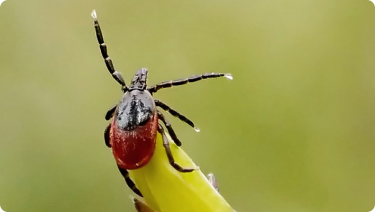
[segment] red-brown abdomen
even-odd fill
[[[155,148],[156,138],[158,126],[158,117],[156,112],[145,125],[139,126],[133,130],[128,131],[121,129],[117,126],[114,120],[111,125],[110,136],[110,142],[113,154],[115,158],[117,163],[121,168],[129,170],[139,168],[147,164],[153,155]]]

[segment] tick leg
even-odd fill
[[[124,178],[126,183],[131,190],[138,195],[142,197],[143,197],[143,196],[139,190],[129,176],[129,174],[127,170],[126,169],[122,169],[119,165],[118,168],[120,172]]]
[[[105,43],[104,44],[104,39],[99,23],[97,19],[96,11],[94,10],[91,14],[94,20],[94,25],[98,42],[100,47],[101,53],[104,60],[107,68],[110,73],[115,80],[122,86],[122,89],[124,92],[127,91],[127,87],[125,82],[121,74],[115,70],[113,63],[111,59],[108,55],[107,51],[107,47]]]
[[[161,133],[163,140],[163,145],[166,151],[166,152],[169,162],[177,171],[182,172],[191,172],[197,169],[195,168],[186,168],[182,167],[176,163],[173,157],[172,153],[170,149],[169,142],[167,138],[164,130],[160,124],[159,125],[159,130],[158,128],[159,133]]]
[[[117,107],[117,103],[116,105],[114,105],[107,111],[105,116],[105,120],[110,120],[114,115],[114,113]]]
[[[170,123],[164,116],[160,111],[156,111],[158,112],[158,116],[161,121],[163,122],[167,129],[172,139],[176,144],[177,146],[181,146],[181,142],[177,137]]]
[[[195,127],[194,123],[189,119],[175,110],[171,108],[167,105],[164,103],[160,101],[155,99],[154,101],[156,106],[158,106],[164,110],[169,112],[172,115],[178,118],[182,121],[186,123],[192,127],[197,131],[199,131],[199,129]]]
[[[110,135],[109,137],[110,133],[109,135],[111,124],[110,124],[105,128],[104,135],[105,143],[107,147],[111,148],[110,141]]]
[[[200,80],[212,78],[225,77],[229,79],[233,79],[231,74],[229,73],[216,73],[212,72],[214,73],[207,73],[199,75],[194,75],[188,78],[175,80],[168,81],[162,82],[149,88],[148,89],[148,90],[151,94],[154,93],[163,88],[167,88],[169,87],[183,85],[192,82],[200,81]]]

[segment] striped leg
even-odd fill
[[[167,129],[172,139],[176,144],[177,146],[181,146],[181,142],[177,137],[177,136],[174,131],[170,123],[164,116],[160,111],[158,111],[158,115],[159,119],[163,122]]]
[[[120,172],[124,178],[126,183],[131,190],[138,195],[142,197],[143,197],[143,196],[132,180],[130,179],[128,171],[126,169],[122,169],[122,168],[118,166],[118,168]]]
[[[101,53],[107,67],[112,76],[122,87],[123,92],[127,91],[127,87],[125,82],[121,74],[115,70],[114,66],[112,62],[112,61],[108,55],[107,51],[107,47],[104,41],[103,35],[98,21],[97,18],[96,11],[94,10],[91,14],[94,20],[94,25],[98,42],[100,47]]]
[[[178,118],[182,121],[186,123],[192,127],[198,132],[200,131],[199,129],[195,127],[194,123],[189,119],[175,110],[171,108],[167,105],[164,103],[160,101],[155,99],[154,101],[156,106],[158,106],[164,110],[169,112],[172,115]]]
[[[170,149],[169,142],[167,138],[164,130],[160,124],[159,123],[159,127],[158,132],[162,135],[163,141],[163,145],[166,151],[166,152],[169,162],[177,171],[185,173],[187,172],[191,172],[199,168],[186,168],[182,167],[176,163],[173,157],[172,153]]]
[[[216,73],[212,72],[214,73],[207,73],[199,75],[194,75],[188,78],[168,81],[163,82],[149,88],[148,89],[151,94],[154,93],[163,88],[167,88],[169,87],[182,85],[193,82],[199,81],[205,79],[223,77],[225,77],[229,79],[233,79],[232,75],[229,73]]]

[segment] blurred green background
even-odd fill
[[[227,0],[153,1],[125,1],[73,0],[61,1],[35,0],[7,0],[0,7],[0,197],[0,205],[6,212],[41,211],[134,211],[129,198],[130,192],[117,170],[111,151],[104,144],[103,131],[107,123],[104,119],[105,111],[122,97],[120,87],[110,76],[101,57],[90,14],[96,8],[109,51],[115,66],[128,82],[138,68],[149,67],[149,86],[162,81],[207,72],[231,72],[235,80],[215,79],[159,91],[155,96],[192,119],[201,130],[199,134],[177,119],[167,115],[183,143],[183,147],[205,173],[214,172],[219,182],[221,193],[234,208],[240,212],[263,211],[333,212],[371,211],[375,204],[375,59],[375,7],[370,1],[276,0],[231,1]]]

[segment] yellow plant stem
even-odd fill
[[[130,177],[143,194],[145,203],[157,212],[232,212],[234,211],[226,201],[209,182],[206,177],[199,169],[189,173],[181,173],[174,169],[169,163],[162,141],[162,137],[158,132],[156,143],[156,147],[154,155],[147,165],[141,168],[134,170],[129,170]],[[173,142],[171,138],[167,135],[172,153],[176,162],[183,167],[197,167],[187,154]]]

